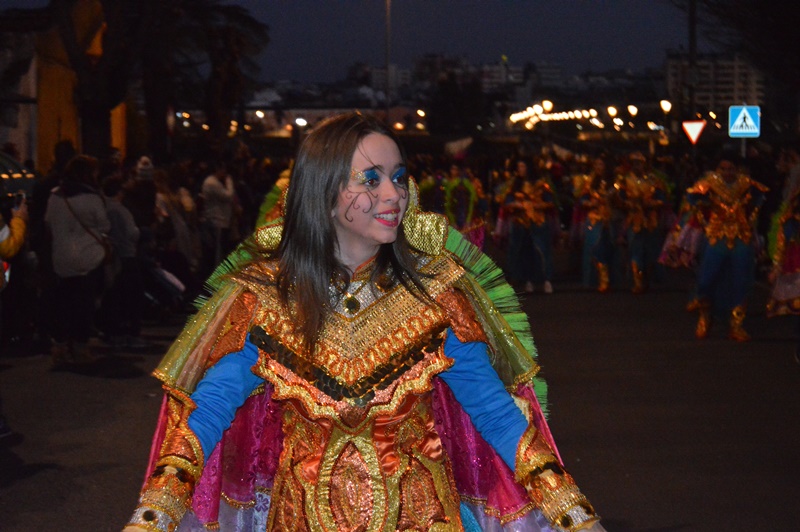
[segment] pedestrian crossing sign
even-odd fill
[[[760,136],[760,124],[761,114],[759,106],[729,106],[729,128],[728,133],[730,138],[756,138]]]

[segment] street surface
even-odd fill
[[[798,530],[796,510],[800,494],[800,366],[794,361],[793,318],[766,319],[763,309],[767,292],[763,283],[756,288],[745,325],[754,340],[742,345],[726,340],[727,325],[718,321],[705,341],[693,339],[695,315],[684,310],[691,279],[687,272],[669,272],[666,282],[637,297],[620,288],[604,296],[578,287],[576,275],[563,275],[554,281],[555,294],[535,293],[524,297],[550,394],[551,427],[567,467],[595,506],[609,532]],[[110,353],[104,377],[51,371],[46,355],[23,356],[0,354],[0,385],[9,422],[23,437],[0,447],[0,530],[6,532],[52,531],[119,531],[135,506],[161,397],[158,381],[148,375],[180,328],[185,317],[149,321],[144,336],[158,345],[146,352]]]

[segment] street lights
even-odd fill
[[[664,99],[660,101],[660,106],[665,116],[665,120],[671,110],[672,106],[672,103],[668,100]]]
[[[303,139],[304,129],[308,126],[308,122],[305,118],[301,117],[296,117],[294,122],[295,126],[291,128],[291,133],[293,141],[296,147],[299,147]]]
[[[665,129],[670,130],[668,122],[668,115],[672,108],[672,103],[668,100],[662,99],[659,103],[662,110],[664,114]]]
[[[545,113],[549,113],[553,110],[554,106],[553,101],[546,99],[541,102],[541,108]],[[545,121],[543,130],[545,141],[549,145],[549,138],[550,128],[549,121]]]
[[[664,128],[663,133],[664,145],[669,145],[669,134],[671,130],[668,117],[669,113],[672,108],[672,103],[668,100],[662,98],[659,103],[661,109],[664,114]]]
[[[627,107],[628,112],[631,118],[631,119],[628,123],[628,124],[630,128],[634,128],[635,126],[633,120],[637,115],[638,113],[638,107],[630,103]]]
[[[609,106],[607,109],[608,115],[612,118],[616,117],[618,112],[615,106]]]

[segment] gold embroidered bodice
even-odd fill
[[[514,215],[514,221],[519,224],[528,227],[532,224],[538,226],[542,226],[546,221],[548,212],[553,210],[556,207],[554,202],[546,198],[546,194],[552,196],[553,192],[548,182],[542,178],[534,182],[525,182],[521,191],[514,194],[514,200],[511,204]]]
[[[664,185],[654,176],[647,174],[639,176],[632,173],[623,176],[619,176],[614,186],[619,192],[623,202],[623,206],[627,213],[626,218],[626,224],[636,232],[643,230],[651,231],[658,228],[660,212],[664,204],[663,200],[658,197],[659,192],[664,192]]]
[[[701,179],[686,191],[694,208],[696,219],[703,227],[709,243],[713,245],[723,239],[729,248],[733,248],[736,238],[746,243],[751,242],[760,204],[755,200],[753,192],[761,193],[766,191],[767,187],[745,175],[740,175],[731,183],[726,183],[719,174],[712,172]]]
[[[573,189],[575,198],[579,201],[581,206],[586,210],[586,215],[589,222],[592,226],[598,224],[606,224],[610,221],[612,213],[611,208],[611,194],[614,189],[607,185],[606,180],[602,180],[598,186],[592,186],[593,176],[586,174],[581,174],[573,177]]]
[[[369,280],[368,272],[354,278],[347,292],[359,300],[358,310],[351,311],[331,292],[333,309],[323,326],[313,357],[304,351],[302,339],[294,333],[293,314],[282,308],[274,286],[255,279],[270,279],[274,273],[264,264],[259,271],[247,270],[235,280],[257,297],[250,328],[251,340],[260,348],[260,358],[253,371],[274,386],[273,399],[284,402],[284,444],[272,497],[282,502],[270,511],[268,530],[460,530],[459,502],[447,461],[433,422],[430,398],[433,377],[453,364],[444,354],[442,344],[445,329],[452,324],[453,305],[439,305],[417,298],[400,285],[382,290]],[[440,302],[452,300],[452,285],[464,272],[449,257],[430,257],[422,268],[423,282],[431,297]],[[298,368],[306,368],[302,377]]]

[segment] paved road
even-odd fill
[[[800,366],[794,362],[791,318],[766,319],[762,310],[767,290],[757,287],[746,324],[755,340],[741,345],[725,339],[722,323],[713,329],[710,339],[700,342],[693,338],[694,315],[683,311],[690,278],[672,271],[666,283],[639,297],[620,290],[603,296],[580,288],[570,276],[557,280],[555,294],[534,293],[523,300],[532,324],[544,374],[550,385],[551,425],[566,464],[601,515],[609,532],[798,530],[796,510],[800,494],[800,460],[796,451],[800,441]],[[50,372],[46,356],[0,356],[0,381],[7,417],[25,439],[10,448],[0,448],[0,530],[10,532],[41,530],[94,532],[119,530],[133,508],[142,477],[161,394],[157,381],[147,375],[179,328],[180,318],[150,323],[145,333],[158,346],[149,352],[115,354],[106,377]]]

